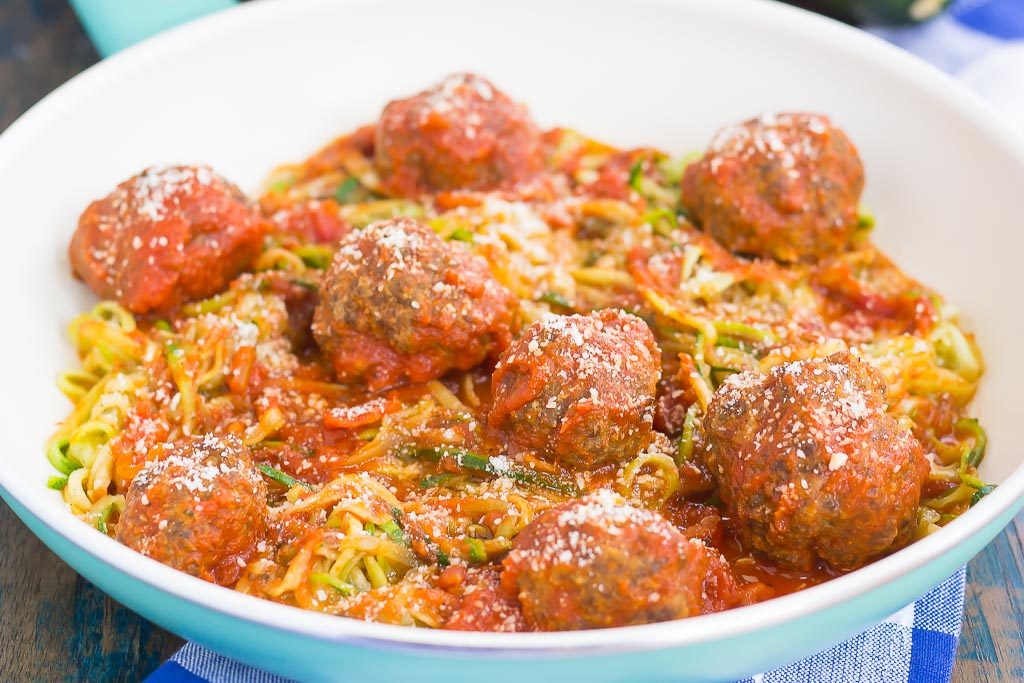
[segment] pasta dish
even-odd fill
[[[101,301],[68,325],[80,363],[58,379],[73,408],[45,447],[56,473],[48,482],[76,517],[136,551],[184,572],[261,598],[341,616],[412,626],[483,631],[569,630],[622,626],[686,618],[771,599],[856,569],[941,528],[993,489],[977,476],[987,438],[968,408],[984,369],[981,354],[950,302],[905,274],[871,243],[874,220],[860,205],[865,173],[854,143],[826,115],[769,113],[723,128],[702,152],[674,156],[653,148],[618,149],[566,128],[541,131],[523,107],[479,75],[457,74],[418,94],[388,103],[377,122],[340,137],[303,162],[278,167],[254,199],[205,165],[151,166],[85,208],[69,247],[70,267]]]

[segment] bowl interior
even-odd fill
[[[0,483],[33,511],[61,513],[58,496],[42,486],[50,472],[41,444],[69,409],[53,378],[75,360],[63,332],[69,320],[93,300],[70,276],[65,246],[85,205],[147,164],[203,161],[252,191],[277,163],[300,159],[334,136],[375,118],[386,100],[419,90],[453,70],[476,70],[528,105],[542,125],[567,125],[619,146],[654,145],[676,154],[703,148],[716,128],[766,110],[809,110],[828,113],[858,144],[868,173],[865,203],[877,216],[876,238],[900,265],[962,308],[990,367],[975,406],[992,439],[983,475],[1002,482],[1022,461],[1014,444],[1014,427],[1024,422],[1024,404],[1014,397],[1024,375],[1015,353],[1024,325],[1013,301],[1024,237],[1017,224],[1024,171],[1023,149],[981,107],[928,68],[856,32],[794,10],[749,0],[531,1],[480,4],[469,0],[437,0],[431,3],[309,0],[258,4],[177,31],[127,52],[61,89],[0,138],[0,222],[14,246],[1,273],[9,331],[1,338],[7,446],[0,451]]]

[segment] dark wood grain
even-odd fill
[[[1024,514],[1022,514],[969,564],[964,620],[959,652],[953,679],[954,683],[968,683],[994,681],[1024,681]]]
[[[7,550],[0,554],[0,633],[4,634],[0,655],[0,681],[136,681],[156,668],[180,646],[182,641],[123,607],[79,576],[36,539],[6,505],[0,505],[0,546]]]
[[[0,504],[0,597],[0,681],[137,681],[156,668],[182,644],[181,640],[121,606],[79,576],[37,540],[5,504]],[[14,119],[44,95],[99,59],[65,0],[0,0],[0,131],[6,128]]]
[[[21,113],[54,88],[96,61],[98,57],[65,0],[1,0],[0,5],[0,130],[4,129]]]
[[[180,646],[181,640],[119,605],[75,573],[40,543],[4,504],[0,509],[0,588],[0,681],[133,681],[144,677]],[[1023,514],[969,565],[963,634],[953,679],[956,683],[980,683],[1024,680],[1024,518]],[[64,0],[0,0],[0,130],[6,128],[18,115],[51,90],[96,61],[97,56]]]

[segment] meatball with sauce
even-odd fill
[[[266,224],[239,189],[204,166],[152,167],[118,185],[111,194],[90,204],[81,216],[68,250],[73,272],[101,297],[114,299],[134,313],[163,311],[187,301],[215,295],[259,256]]]
[[[603,490],[563,504],[542,513],[515,537],[512,550],[503,561],[502,587],[519,598],[528,627],[550,631],[602,628],[642,624],[685,618],[703,613],[704,589],[710,554],[702,542],[689,540],[659,513],[629,505],[611,491]]]
[[[314,314],[313,332],[318,343],[331,360],[337,375],[344,381],[364,381],[374,391],[406,380],[420,382],[436,378],[452,369],[466,370],[501,352],[511,340],[510,328],[516,307],[515,297],[494,279],[486,262],[459,244],[443,241],[433,230],[412,219],[394,219],[373,224],[344,238],[323,281],[319,303]]]
[[[786,567],[808,570],[820,559],[839,569],[853,569],[886,552],[904,545],[911,539],[921,492],[929,467],[921,447],[913,435],[885,413],[887,389],[878,370],[843,351],[825,358],[781,364],[764,375],[747,372],[729,377],[716,392],[704,421],[707,463],[720,488],[720,496],[744,546],[769,556]]]
[[[547,318],[530,326],[499,360],[492,378],[493,407],[488,420],[493,427],[503,431],[513,445],[576,470],[589,470],[627,460],[645,448],[651,441],[656,386],[660,375],[660,354],[651,330],[643,320],[617,309],[606,309],[596,313]]]
[[[453,576],[459,581],[459,585],[453,589],[459,593],[459,602],[444,627],[450,630],[489,632],[519,632],[527,630],[519,603],[500,587],[500,568],[491,566],[465,568],[459,565],[452,565],[443,571],[440,578],[442,583],[452,583]]]
[[[409,197],[431,192],[462,189],[487,190],[512,186],[530,179],[542,170],[543,158],[540,133],[523,106],[516,103],[485,79],[473,74],[454,74],[428,90],[406,99],[393,101],[385,108],[377,127],[375,151],[377,169],[384,187],[396,195]]]
[[[245,446],[234,436],[221,437],[211,434],[186,440],[168,447],[142,469],[132,482],[126,495],[126,506],[116,525],[116,538],[129,547],[151,558],[192,575],[224,585],[233,585],[265,532],[268,519],[265,485]]]
[[[857,226],[858,205],[864,182],[863,167],[857,151],[847,136],[824,115],[800,113],[766,114],[720,131],[702,158],[687,167],[682,183],[682,202],[705,231],[734,253],[773,258],[782,262],[814,261],[846,249]]]

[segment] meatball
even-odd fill
[[[808,570],[820,559],[839,569],[855,569],[880,554],[901,546],[910,540],[923,485],[929,468],[921,447],[913,435],[885,413],[887,390],[879,371],[844,351],[822,359],[792,362],[775,367],[765,376],[749,372],[731,376],[721,385],[710,404],[704,422],[707,464],[719,483],[721,499],[743,544],[789,567]]]
[[[458,588],[460,600],[444,627],[450,630],[489,632],[519,632],[527,630],[520,606],[513,596],[500,588],[500,569],[492,566],[472,567],[468,570],[459,565],[452,565],[442,573],[441,580],[445,581],[445,575],[449,573],[459,573],[463,575],[461,584]]]
[[[589,470],[631,458],[646,447],[651,441],[656,386],[660,375],[660,352],[645,321],[617,309],[607,309],[591,314],[549,318],[532,325],[501,357],[491,378],[494,404],[488,420],[493,427],[504,431],[512,445],[578,470]]]
[[[543,158],[540,133],[523,106],[516,103],[485,79],[473,74],[455,74],[428,90],[407,99],[393,101],[386,106],[377,127],[375,153],[377,169],[385,189],[400,196],[415,196],[429,192],[463,189],[486,190],[511,186],[530,179],[543,169]]]
[[[247,450],[237,438],[205,435],[176,443],[144,467],[132,482],[126,496],[126,506],[117,523],[116,536],[119,541],[145,555],[189,574],[225,585],[233,585],[265,532],[268,519],[265,485]]]
[[[812,261],[845,250],[857,226],[858,204],[864,182],[864,170],[854,144],[826,117],[818,114],[788,113],[775,115],[769,114],[720,131],[703,157],[686,168],[682,184],[682,201],[704,230],[733,252],[773,258],[783,262]]]
[[[313,336],[331,360],[339,378],[346,381],[362,380],[375,390],[406,380],[418,382],[433,379],[452,369],[466,370],[506,348],[511,338],[510,326],[518,303],[512,294],[494,279],[486,262],[459,244],[443,241],[433,230],[411,219],[395,219],[373,224],[344,238],[325,277],[314,317]]]
[[[503,561],[502,587],[519,598],[527,626],[541,630],[573,630],[634,625],[684,618],[700,614],[709,555],[703,543],[686,539],[676,528],[658,513],[628,505],[618,495],[603,489],[584,498],[572,500],[542,513],[515,538],[512,549]]]
[[[148,169],[118,185],[111,194],[90,204],[82,215],[68,250],[73,272],[101,297],[115,299],[135,314],[168,309],[187,300],[208,297],[221,290],[260,254],[265,227],[261,216],[237,188],[204,166],[174,166]]]

